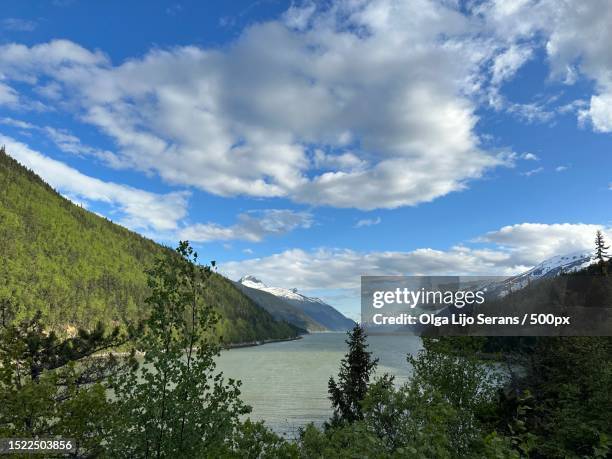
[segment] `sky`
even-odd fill
[[[33,170],[70,200],[165,245],[176,246],[179,240],[190,240],[204,260],[216,260],[220,271],[234,280],[251,273],[269,285],[293,288],[324,299],[351,317],[358,317],[360,275],[445,274],[508,275],[518,273],[554,255],[591,250],[596,229],[612,238],[612,52],[612,4],[607,0],[491,0],[458,2],[453,0],[231,1],[5,1],[0,8],[0,140],[9,154]]]

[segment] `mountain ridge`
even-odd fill
[[[253,291],[265,292],[266,293],[280,299],[285,303],[304,314],[316,323],[321,325],[328,331],[344,331],[351,328],[356,324],[353,320],[348,318],[338,311],[332,306],[317,298],[311,297],[298,293],[297,289],[288,289],[280,287],[269,287],[253,275],[246,275],[236,282],[246,289],[245,294],[256,296]]]
[[[595,263],[594,255],[588,251],[576,251],[567,254],[550,257],[542,261],[533,267],[519,274],[507,278],[502,281],[493,283],[487,287],[489,293],[498,296],[504,296],[514,291],[522,289],[539,280],[555,277],[562,274],[577,272]]]

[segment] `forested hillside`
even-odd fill
[[[40,309],[48,326],[65,330],[72,326],[90,327],[98,320],[108,323],[120,323],[146,316],[144,301],[148,294],[145,270],[152,265],[155,258],[170,250],[78,206],[61,196],[35,174],[0,150],[0,301],[10,302],[16,319],[23,318]],[[210,300],[221,313],[220,332],[226,341],[234,342],[295,336],[297,329],[285,323],[275,321],[269,313],[259,307],[235,288],[231,282],[219,275],[213,275],[207,290]]]

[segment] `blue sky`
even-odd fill
[[[436,273],[511,274],[556,254],[590,249],[595,229],[611,234],[612,162],[612,60],[610,56],[612,5],[605,0],[589,2],[576,12],[572,2],[491,0],[479,2],[366,0],[330,2],[235,1],[231,2],[93,2],[58,0],[51,2],[4,2],[0,14],[0,139],[12,156],[33,169],[70,199],[169,246],[189,238],[205,259],[215,259],[230,278],[252,273],[272,285],[297,288],[324,297],[348,314],[356,315],[359,275]]]

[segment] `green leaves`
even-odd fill
[[[145,353],[142,364],[115,379],[116,410],[119,414],[119,421],[111,436],[110,449],[112,454],[161,457],[179,456],[186,457],[203,457],[213,451],[220,451],[228,447],[227,442],[238,432],[240,416],[251,410],[240,401],[239,383],[233,381],[225,382],[221,374],[215,372],[215,359],[220,349],[213,332],[219,318],[212,305],[204,298],[212,275],[210,268],[197,265],[197,255],[187,242],[181,242],[176,251],[178,256],[169,255],[158,260],[148,274],[151,294],[146,300],[151,309],[145,332],[138,342],[138,349]]]
[[[106,389],[101,383],[111,374],[119,369],[123,364],[111,355],[92,357],[98,351],[121,345],[123,337],[115,330],[107,334],[101,324],[92,331],[78,330],[74,337],[62,338],[44,328],[40,314],[35,314],[33,318],[16,323],[0,326],[0,423],[0,437],[52,437],[56,436],[75,439],[78,455],[93,455],[99,452],[109,424],[109,404],[106,397]]]

